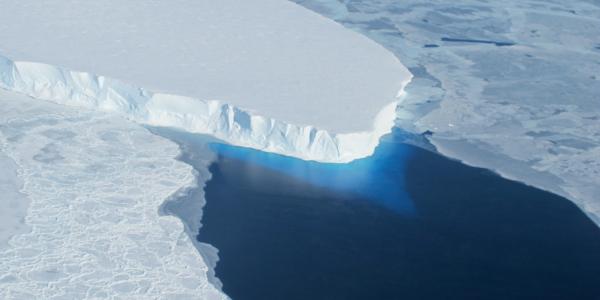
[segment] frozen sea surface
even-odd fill
[[[8,241],[12,236],[26,232],[28,229],[24,221],[29,203],[28,198],[20,192],[22,185],[22,180],[17,175],[17,167],[13,160],[7,156],[0,150],[0,176],[0,239],[0,249],[6,247]],[[6,144],[6,141],[2,141],[0,148]]]
[[[159,208],[166,198],[196,185],[192,167],[175,160],[180,151],[174,143],[152,134],[142,127],[114,116],[56,105],[0,90],[0,121],[1,161],[5,165],[0,186],[3,190],[2,214],[9,213],[15,218],[24,216],[22,206],[28,204],[28,212],[24,220],[25,229],[13,233],[6,245],[0,245],[0,299],[115,299],[121,297],[129,299],[219,299],[227,298],[208,281],[209,269],[184,230],[183,224],[176,217],[161,215]],[[3,217],[1,226],[14,223],[12,219]],[[20,195],[6,199],[22,186]],[[13,165],[5,164],[6,157],[13,161]]]
[[[572,200],[600,225],[600,76],[600,1],[440,1],[294,0],[298,3],[368,36],[396,54],[415,77],[407,89],[408,94],[398,111],[398,126],[416,133],[431,132],[430,140],[440,152],[471,164],[495,170],[504,176],[560,194]]]

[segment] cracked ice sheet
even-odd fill
[[[122,119],[92,112],[79,111],[14,94],[0,90],[0,133],[3,153],[15,162],[23,183],[23,192],[30,201],[26,221],[28,232],[14,236],[7,246],[0,247],[0,299],[77,299],[90,298],[145,299],[163,297],[175,299],[205,299],[226,297],[207,282],[207,267],[186,233],[180,221],[172,216],[159,216],[159,206],[172,194],[184,187],[192,187],[195,183],[191,167],[175,160],[180,150],[174,143],[150,133],[145,129]]]
[[[574,201],[600,225],[600,88],[600,2],[583,0],[565,1],[548,0],[474,1],[356,0],[343,1],[327,0],[293,0],[366,35],[395,53],[414,75],[398,114],[400,127],[419,133],[433,131],[431,140],[442,153],[475,165],[495,170],[504,176],[562,195]],[[498,47],[492,44],[442,41],[443,38],[483,40],[516,43],[512,46]]]

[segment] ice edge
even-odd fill
[[[380,137],[390,132],[396,118],[396,107],[405,93],[404,88],[413,77],[409,73],[402,81],[402,87],[394,101],[384,107],[375,118],[372,131],[333,134],[309,125],[295,125],[252,113],[217,100],[202,100],[184,96],[153,92],[149,90],[108,77],[35,62],[13,61],[0,54],[0,88],[24,94],[37,99],[45,100],[60,104],[117,113],[134,122],[145,125],[171,127],[194,133],[208,134],[237,146],[247,147],[308,160],[332,163],[343,163],[371,155],[378,144]]]

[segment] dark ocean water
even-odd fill
[[[252,150],[217,144],[212,147],[219,157],[210,169],[213,176],[205,188],[207,202],[198,239],[219,248],[219,260],[215,275],[223,282],[223,291],[234,299],[600,299],[600,230],[571,202],[561,197],[502,178],[486,170],[470,167],[427,151],[399,142],[397,135],[385,139],[372,157],[341,165],[308,162]]]

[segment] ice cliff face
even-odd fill
[[[390,132],[396,116],[395,109],[404,92],[400,90],[396,99],[390,99],[390,103],[380,111],[375,120],[371,131],[339,134],[335,134],[310,126],[302,126],[290,124],[246,111],[217,100],[204,100],[169,94],[157,93],[111,78],[40,63],[13,61],[0,55],[0,88],[25,94],[31,97],[66,105],[117,113],[130,120],[141,124],[170,127],[190,132],[209,134],[232,144],[320,162],[346,162],[372,154],[381,136]],[[401,78],[403,87],[410,81],[411,77]]]

